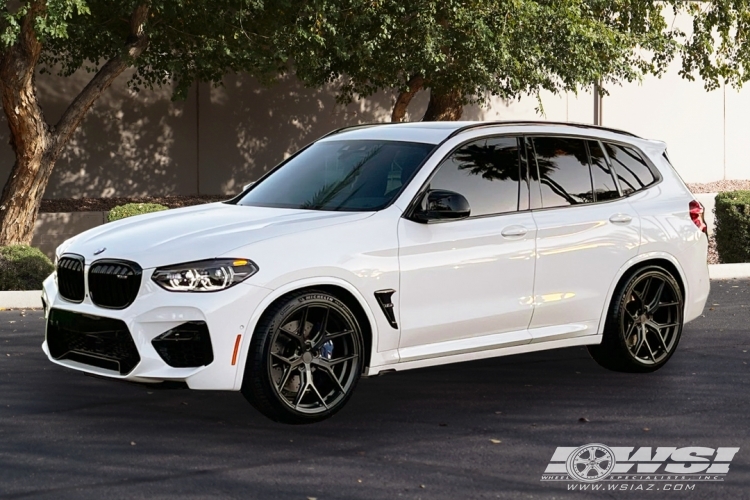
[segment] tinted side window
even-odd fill
[[[605,201],[618,198],[619,194],[608,164],[598,141],[588,141],[591,164],[591,171],[594,187],[595,196],[597,201]]]
[[[653,183],[656,179],[653,173],[649,168],[646,163],[634,149],[628,147],[612,144],[605,144],[605,148],[612,164],[612,167],[618,179],[623,196],[648,186]]]
[[[542,195],[542,206],[546,208],[572,205],[593,202],[594,198],[592,183],[585,143],[582,139],[555,137],[536,137],[533,141]]]
[[[470,205],[472,216],[476,216],[505,213],[519,210],[519,195],[521,186],[525,187],[523,195],[526,202],[528,198],[525,185],[519,182],[519,151],[517,137],[498,137],[479,140],[462,146],[451,154],[438,168],[429,185],[429,189],[444,189],[456,192],[466,197]]]

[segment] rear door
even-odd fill
[[[596,334],[599,322],[612,281],[623,264],[637,255],[640,237],[639,219],[636,212],[622,196],[600,142],[577,137],[548,136],[527,138],[527,146],[532,164],[536,166],[532,191],[533,215],[537,228],[537,259],[534,298],[535,307],[530,329],[534,342]]]

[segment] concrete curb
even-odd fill
[[[736,264],[722,264],[710,265],[708,266],[710,279],[716,280],[738,278],[750,278],[750,263],[738,263]]]
[[[42,308],[42,302],[41,300],[42,290],[35,290],[33,291],[0,291],[0,309],[13,309]]]

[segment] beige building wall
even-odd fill
[[[677,65],[673,64],[668,74],[662,78],[648,77],[640,84],[632,84],[608,89],[611,94],[603,99],[603,125],[630,131],[642,137],[666,141],[671,162],[686,182],[707,182],[730,178],[750,179],[750,164],[746,163],[744,169],[737,169],[731,175],[725,170],[726,156],[725,146],[728,137],[725,116],[725,98],[728,93],[743,95],[750,103],[750,89],[738,93],[725,88],[710,92],[705,91],[701,82],[690,82],[679,77]],[[743,127],[740,122],[733,125],[737,128]]]
[[[186,101],[172,102],[170,89],[144,90],[136,94],[126,88],[127,75],[120,78],[94,106],[57,165],[47,191],[47,198],[132,196],[166,194],[232,194],[302,146],[335,128],[356,123],[388,121],[394,96],[383,94],[343,107],[335,104],[335,89],[307,89],[290,77],[267,89],[244,75],[227,76],[224,86],[195,85]],[[729,87],[706,93],[701,83],[683,81],[674,66],[663,79],[647,78],[642,82],[609,88],[610,95],[603,99],[603,125],[626,129],[644,137],[665,140],[676,167],[686,182],[705,182],[723,179],[750,179],[750,165],[744,152],[750,127],[750,88],[737,91]],[[593,123],[594,99],[590,92],[577,94],[541,95],[544,116],[538,112],[539,103],[534,96],[509,103],[494,98],[488,108],[466,107],[465,120],[536,119]],[[65,80],[41,74],[36,82],[47,119],[53,123],[90,75],[78,74]],[[4,118],[0,118],[0,182],[4,183],[13,161]],[[410,106],[410,117],[417,120],[426,108],[427,95],[422,91]]]
[[[136,95],[128,90],[125,84],[127,77],[123,75],[94,105],[77,131],[56,166],[45,196],[49,198],[81,197],[85,196],[98,197],[145,194],[154,190],[165,193],[191,193],[195,191],[196,153],[196,119],[194,102],[171,102],[169,89],[141,92]],[[92,75],[80,72],[70,78],[58,78],[48,75],[38,75],[37,80],[38,93],[47,121],[54,124],[77,93]],[[13,163],[12,151],[8,143],[8,129],[3,117],[0,127],[0,182],[4,182]]]

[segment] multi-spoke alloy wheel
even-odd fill
[[[649,267],[638,271],[623,283],[613,299],[605,327],[602,345],[589,347],[589,352],[598,363],[607,368],[620,371],[653,371],[664,365],[676,349],[682,331],[684,303],[679,285],[671,275],[661,268]]]
[[[362,334],[357,319],[345,304],[332,295],[322,292],[308,292],[293,295],[270,309],[260,322],[253,337],[243,384],[243,393],[253,405],[265,414],[276,420],[292,423],[306,423],[319,421],[330,416],[341,408],[350,396],[360,376],[363,361]]]

